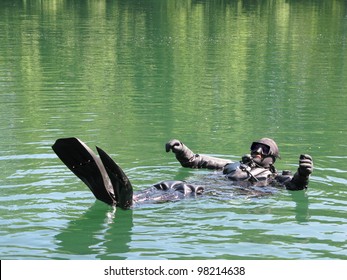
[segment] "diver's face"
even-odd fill
[[[252,150],[251,155],[253,159],[257,158],[262,159],[263,157],[263,155],[257,152],[253,152]]]
[[[271,148],[267,145],[261,143],[253,142],[251,146],[251,155],[253,158],[257,158],[261,159],[269,155],[270,149]]]

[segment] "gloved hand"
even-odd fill
[[[174,139],[172,140],[170,140],[167,144],[166,142],[165,149],[166,147],[166,152],[169,152],[171,149],[173,153],[177,153],[182,151],[183,149],[183,145],[181,141]]]
[[[301,154],[299,160],[299,167],[298,169],[299,175],[307,177],[313,172],[313,161],[311,156],[306,154]]]
[[[183,167],[194,168],[220,169],[222,169],[227,164],[231,162],[230,160],[222,159],[209,156],[205,155],[196,154],[180,141],[176,139],[174,139],[165,144],[166,152],[172,151],[175,155],[176,158],[180,163]]]

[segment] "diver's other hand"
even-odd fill
[[[166,143],[165,148],[166,148],[166,152],[169,152],[171,149],[173,153],[177,153],[182,151],[183,150],[183,146],[182,142],[176,139],[174,139],[170,140],[170,141]]]
[[[285,185],[288,190],[292,190],[294,191],[307,189],[309,181],[309,176],[313,171],[313,161],[311,156],[306,154],[301,154],[299,160],[299,166],[297,171],[292,178],[291,181],[285,183]]]
[[[311,156],[306,154],[301,154],[299,160],[299,166],[298,171],[301,176],[309,176],[313,171],[313,161]]]

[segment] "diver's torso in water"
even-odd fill
[[[246,181],[253,182],[264,181],[273,178],[275,174],[268,169],[261,167],[251,167],[248,165],[239,162],[235,162],[229,164],[225,166],[223,172],[229,180],[238,182],[239,181]]]

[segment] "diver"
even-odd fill
[[[302,190],[307,188],[309,181],[309,177],[313,170],[313,165],[312,156],[305,154],[300,155],[298,168],[293,176],[290,171],[286,170],[279,174],[274,165],[277,158],[280,158],[278,146],[275,141],[269,138],[261,138],[250,145],[250,154],[243,155],[239,162],[233,162],[229,160],[194,153],[184,144],[180,141],[175,139],[169,141],[166,145],[166,152],[172,151],[175,155],[177,159],[183,167],[194,168],[203,168],[219,170],[223,170],[223,173],[229,180],[239,182],[248,182],[249,184],[268,185],[284,186],[289,190]]]
[[[134,193],[131,183],[124,171],[111,158],[108,154],[98,147],[96,147],[99,157],[84,143],[76,137],[57,139],[52,148],[66,166],[87,185],[97,199],[110,205],[129,210],[136,203],[161,201],[171,201],[185,197],[198,195],[204,193],[204,187],[190,184],[184,181],[162,181],[145,190]],[[276,185],[284,186],[289,190],[302,190],[307,188],[310,174],[314,171],[312,157],[308,155],[300,155],[299,166],[294,176],[288,170],[278,174],[274,166],[276,159],[280,157],[277,145],[272,139],[263,138],[252,143],[250,149],[251,153],[243,156],[239,162],[235,162],[205,155],[195,154],[179,140],[170,140],[165,146],[167,152],[172,151],[183,167],[222,170],[226,178],[239,184],[255,184],[259,186]]]

